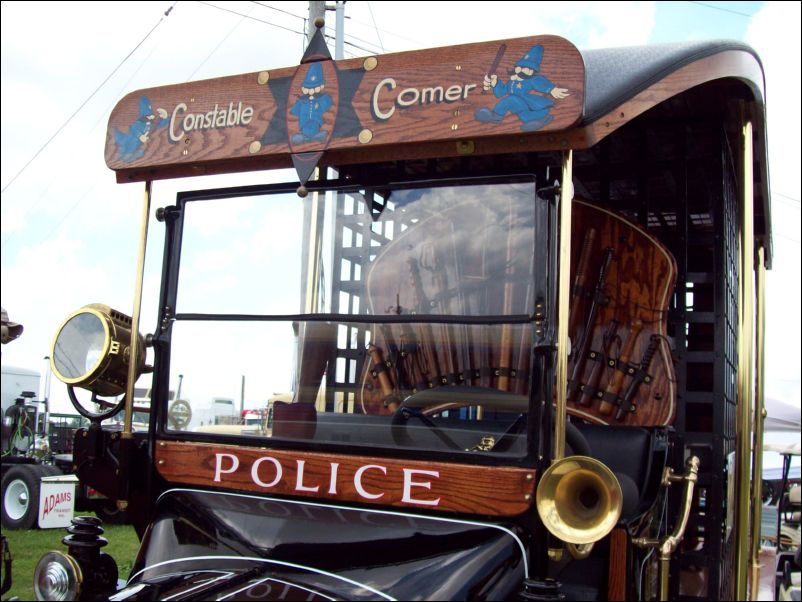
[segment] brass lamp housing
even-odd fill
[[[103,304],[89,304],[72,313],[62,322],[55,335],[50,356],[51,369],[58,379],[66,384],[83,388],[102,396],[116,396],[125,393],[129,366],[131,360],[132,318]],[[135,361],[137,375],[141,374],[145,366],[144,339],[137,333],[139,339],[138,352]]]

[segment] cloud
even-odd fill
[[[761,57],[766,77],[766,87],[771,173],[773,189],[799,198],[799,183],[800,147],[798,140],[800,128],[800,59],[802,52],[800,30],[800,2],[768,2],[752,19],[745,36],[747,42],[752,45]],[[787,144],[787,136],[790,131],[796,134],[797,143]]]
[[[766,276],[767,300],[766,383],[767,392],[787,401],[800,403],[800,349],[799,345],[800,319],[800,242],[799,235],[800,213],[800,94],[800,58],[802,54],[800,30],[800,2],[768,2],[752,18],[745,35],[746,41],[755,48],[762,60],[766,79],[768,145],[772,196],[773,256],[774,269]]]
[[[598,2],[586,1],[564,2],[475,2],[467,1],[456,6],[448,3],[420,2],[405,2],[403,11],[394,3],[373,3],[371,7],[375,21],[403,34],[378,31],[373,27],[373,18],[363,3],[348,4],[348,10],[353,19],[348,22],[348,33],[376,46],[381,38],[387,52],[444,46],[448,45],[545,34],[558,35],[568,39],[581,48],[643,44],[648,40],[653,27],[655,10],[653,2]],[[359,49],[348,48],[358,54],[363,53]]]

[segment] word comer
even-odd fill
[[[323,469],[327,474],[325,478],[311,479],[305,480],[306,461],[298,459],[292,462],[295,466],[285,468],[279,460],[271,456],[263,456],[254,460],[250,468],[250,479],[256,486],[267,489],[274,488],[287,492],[308,493],[319,493],[324,491],[333,496],[338,495],[338,484],[348,488],[352,485],[358,495],[367,500],[380,500],[390,490],[395,491],[398,487],[388,483],[388,491],[377,489],[367,489],[363,480],[369,480],[375,487],[377,479],[388,479],[388,467],[377,464],[362,465],[354,471],[353,476],[342,477],[339,473],[340,463],[327,461],[328,467]],[[431,479],[438,479],[440,475],[438,471],[392,467],[389,470],[402,472],[402,483],[401,502],[426,506],[439,506],[440,498],[422,499],[426,494],[420,490],[431,490],[432,484]],[[224,475],[235,473],[239,469],[240,460],[236,455],[227,453],[216,453],[215,461],[214,483],[222,482]],[[321,466],[317,465],[309,472],[321,473]]]
[[[169,137],[172,142],[179,142],[188,131],[214,129],[247,125],[252,121],[254,110],[252,106],[244,106],[240,101],[236,106],[231,101],[228,107],[220,109],[217,103],[212,110],[205,113],[187,113],[188,106],[184,103],[180,103],[173,109],[169,126]]]

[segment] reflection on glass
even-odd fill
[[[383,325],[382,349],[392,366],[388,371],[396,398],[414,411],[427,415],[425,421],[413,416],[401,417],[400,411],[384,404],[386,396],[373,372],[374,363],[366,360],[360,365],[337,361],[338,329],[331,323],[253,322],[176,321],[171,344],[174,358],[185,358],[171,363],[171,383],[182,375],[182,398],[191,408],[191,421],[175,430],[223,436],[245,436],[268,440],[274,438],[366,448],[395,447],[440,451],[520,456],[525,453],[525,423],[531,326],[527,324],[497,325],[452,325],[413,323],[402,325]],[[404,359],[398,343],[413,336],[422,341],[422,332],[429,330],[431,346],[404,347]],[[193,355],[193,351],[210,339],[226,353]],[[448,349],[457,357],[450,373],[433,359],[439,350],[443,362]],[[372,325],[362,323],[341,324],[347,330],[367,331]],[[501,361],[510,362],[511,370],[497,370]],[[505,361],[506,340],[513,342]],[[443,385],[440,378],[450,379]]]
[[[68,321],[59,333],[56,342],[54,352],[54,363],[60,374],[69,379],[75,379],[87,375],[95,369],[102,356],[106,341],[106,334],[101,320],[92,313],[84,312],[75,316]]]
[[[474,454],[524,455],[533,327],[527,316],[534,314],[538,224],[547,224],[532,181],[454,186],[355,190],[299,200],[295,193],[187,202],[184,222],[177,299],[177,319],[171,328],[171,384],[182,382],[182,399],[191,405],[192,418],[183,431],[226,436],[284,439],[367,448],[396,447]],[[271,321],[215,319],[215,314],[271,316]],[[332,313],[325,321],[290,320],[289,315]],[[209,320],[181,320],[181,313],[209,314]],[[214,403],[216,399],[233,400],[233,410]],[[448,323],[432,322],[427,316],[452,318]],[[493,317],[481,325],[476,318]]]
[[[295,193],[188,202],[185,211],[179,279],[178,312],[284,315],[303,313],[335,313],[355,315],[462,315],[481,316],[531,313],[535,231],[535,187],[533,182],[320,194],[315,217],[304,222],[304,204],[311,215],[312,194],[301,202]]]
[[[369,313],[376,315],[396,314],[465,315],[477,316],[523,314],[532,308],[531,290],[535,236],[534,187],[531,183],[403,190],[393,191],[379,221],[394,225],[391,231],[401,233],[385,244],[366,268],[365,286]]]

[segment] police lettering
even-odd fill
[[[254,110],[250,105],[243,108],[242,101],[235,106],[231,101],[228,108],[219,109],[219,105],[215,104],[214,109],[204,113],[187,113],[188,106],[184,103],[179,103],[174,109],[171,116],[169,127],[169,137],[172,142],[179,142],[185,134],[192,131],[223,128],[247,125],[251,122]]]
[[[336,462],[328,462],[328,475],[324,482],[316,482],[308,479],[305,474],[306,468],[306,460],[295,460],[295,479],[287,479],[284,465],[275,457],[267,455],[258,458],[251,464],[249,472],[250,480],[257,486],[263,489],[270,489],[282,484],[296,492],[337,495],[341,477],[339,473],[340,464]],[[438,506],[441,498],[426,499],[422,490],[432,490],[432,479],[439,479],[439,471],[401,468],[403,484],[401,502],[425,506]],[[390,476],[390,471],[395,469],[379,464],[366,464],[358,468],[350,480],[359,497],[368,500],[379,500],[387,494],[380,488],[368,488],[364,478],[368,475],[375,487],[376,479],[383,479]],[[224,453],[215,453],[214,483],[222,483],[225,476],[236,472],[240,466],[240,458],[234,454]]]
[[[418,105],[422,106],[430,104],[451,103],[466,99],[470,91],[478,86],[474,84],[454,85],[447,87],[440,86],[421,88],[405,88],[396,93],[397,83],[394,79],[388,77],[379,82],[373,91],[371,106],[374,117],[379,120],[389,120],[395,112],[396,108],[403,109]]]

